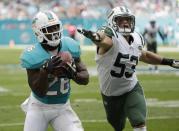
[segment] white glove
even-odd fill
[[[179,69],[179,60],[173,60],[173,62],[171,66],[172,67],[178,69]]]

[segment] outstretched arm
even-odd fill
[[[142,54],[140,58],[140,61],[142,61],[149,64],[156,64],[157,65],[161,63],[162,59],[162,57],[156,54],[149,51],[142,51]]]
[[[179,61],[174,59],[164,58],[156,54],[149,51],[142,51],[142,54],[140,58],[140,61],[142,61],[149,64],[160,65],[168,65],[174,68],[175,68],[179,69]]]
[[[107,50],[112,46],[112,39],[106,35],[104,31],[102,31],[94,32],[89,30],[83,29],[77,29],[78,32],[82,34],[86,37],[90,39],[94,42],[94,44],[100,48],[104,48],[102,49]]]

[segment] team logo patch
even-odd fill
[[[138,46],[138,49],[141,50],[142,50],[142,46]]]
[[[32,22],[32,24],[35,24],[38,19],[39,18],[35,18]]]
[[[47,12],[44,13],[47,15],[47,16],[49,20],[50,20],[54,19],[51,13]]]

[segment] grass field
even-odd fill
[[[27,83],[26,74],[25,70],[19,66],[19,56],[22,50],[20,49],[0,49],[0,131],[23,131],[23,124],[25,116],[20,108],[20,104],[29,96],[30,90]],[[138,77],[141,83],[144,88],[145,94],[147,100],[148,112],[148,119],[147,121],[148,131],[179,131],[179,75],[176,73],[169,73],[155,74],[139,74]],[[105,115],[98,86],[98,80],[96,76],[90,76],[90,83],[86,86],[80,86],[72,82],[71,102],[74,109],[77,113],[82,121],[85,131],[114,131],[111,127],[106,121]],[[86,64],[88,68],[95,67],[94,56],[94,52],[90,51],[86,52],[82,52],[82,59]],[[159,52],[164,56],[178,58],[179,60],[179,52]],[[132,131],[132,130],[128,121],[126,127],[124,131]],[[52,131],[50,127],[49,126],[49,131]],[[141,62],[140,65],[144,65]]]

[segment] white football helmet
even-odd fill
[[[62,24],[60,20],[59,19],[56,14],[51,11],[45,11],[43,12],[38,12],[34,18],[33,19],[32,24],[32,28],[37,38],[40,43],[49,45],[50,46],[55,47],[59,45],[60,43],[62,33],[63,29],[62,28]],[[44,41],[45,39],[45,43]]]
[[[113,8],[111,12],[109,13],[108,18],[108,24],[112,29],[113,27],[114,31],[121,33],[124,35],[128,35],[133,32],[134,32],[135,26],[135,17],[132,13],[127,7],[123,6],[121,6]],[[118,24],[122,22],[119,22],[123,20],[124,18],[128,23],[128,24],[126,27],[125,25],[121,27],[121,26]]]

